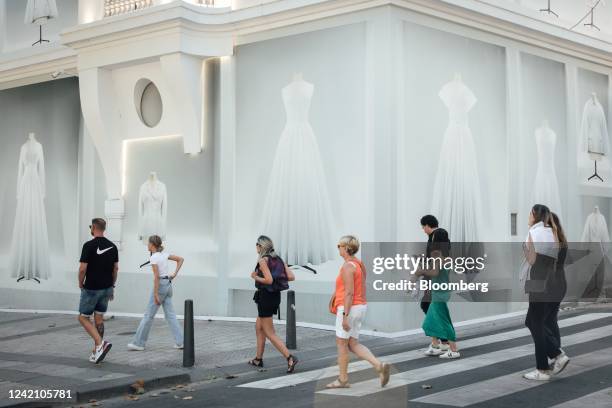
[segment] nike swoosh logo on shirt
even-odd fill
[[[112,246],[103,250],[100,250],[99,246],[97,249],[97,254],[100,255],[104,254],[104,253],[113,248]]]

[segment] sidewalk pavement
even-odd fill
[[[114,344],[103,363],[96,365],[87,361],[94,344],[78,322],[76,315],[0,312],[0,407],[14,406],[19,400],[9,400],[9,389],[72,389],[73,402],[85,402],[128,393],[131,384],[143,379],[146,388],[168,386],[238,373],[247,369],[246,362],[255,356],[255,341],[254,324],[249,322],[195,321],[195,345],[196,359],[194,368],[187,369],[182,367],[182,351],[174,349],[171,333],[164,319],[155,319],[145,351],[129,351],[126,346],[132,339],[140,319],[128,317],[115,317],[105,322],[105,338]],[[298,353],[318,354],[322,349],[332,354],[335,350],[334,332],[297,327]],[[285,363],[269,343],[267,347],[266,362]],[[277,325],[277,335],[285,339],[285,325]]]

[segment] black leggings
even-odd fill
[[[525,322],[531,333],[535,346],[536,368],[540,370],[549,370],[548,358],[552,359],[561,354],[560,345],[561,341],[557,318],[560,302],[530,302]]]

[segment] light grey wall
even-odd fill
[[[64,79],[29,86],[0,91],[0,138],[2,145],[0,152],[0,230],[4,232],[0,237],[0,255],[6,255],[10,249],[16,206],[16,183],[20,148],[26,140],[28,132],[35,132],[38,140],[44,147],[47,195],[45,201],[49,234],[50,248],[53,254],[63,256],[67,250],[73,250],[70,246],[74,237],[77,219],[77,167],[80,107],[77,81],[73,79]]]
[[[281,94],[282,88],[291,82],[294,73],[301,72],[305,80],[315,85],[311,105],[310,120],[320,151],[333,213],[341,231],[359,234],[366,222],[363,211],[364,191],[363,161],[365,150],[365,24],[354,24],[240,46],[236,48],[237,83],[237,121],[236,182],[238,187],[236,201],[236,230],[238,236],[247,237],[249,244],[259,233],[261,214],[276,149],[286,121],[285,110]]]
[[[518,236],[525,236],[527,232],[527,218],[533,204],[534,179],[537,169],[538,161],[534,130],[542,125],[542,119],[548,119],[550,128],[557,134],[557,143],[555,151],[555,165],[561,201],[562,209],[554,209],[562,218],[568,215],[567,197],[568,193],[568,165],[567,167],[568,138],[566,126],[566,104],[565,71],[563,64],[528,54],[521,54],[522,99],[521,104],[522,132],[517,138],[525,148],[520,152],[521,158],[521,169],[524,173],[522,188],[525,200],[520,210],[518,224]]]
[[[505,53],[504,48],[411,23],[405,23],[403,40],[405,45],[403,51],[405,79],[405,127],[406,149],[404,156],[406,173],[401,175],[409,186],[409,194],[401,204],[407,214],[411,214],[405,227],[404,236],[409,240],[421,239],[422,233],[419,229],[418,221],[422,215],[431,212],[434,185],[443,139],[448,123],[448,110],[439,97],[440,88],[453,79],[455,73],[460,73],[464,84],[471,89],[478,101],[469,113],[469,123],[475,146],[481,193],[485,231],[482,240],[487,241],[503,240],[508,218],[507,212],[506,129]]]

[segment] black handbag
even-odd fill
[[[546,279],[530,279],[526,280],[525,285],[525,293],[544,293],[548,291],[549,284],[549,280],[552,274],[550,269],[546,275]],[[552,266],[552,272],[556,271],[557,265],[557,261],[556,258]],[[531,268],[529,273],[531,274]]]

